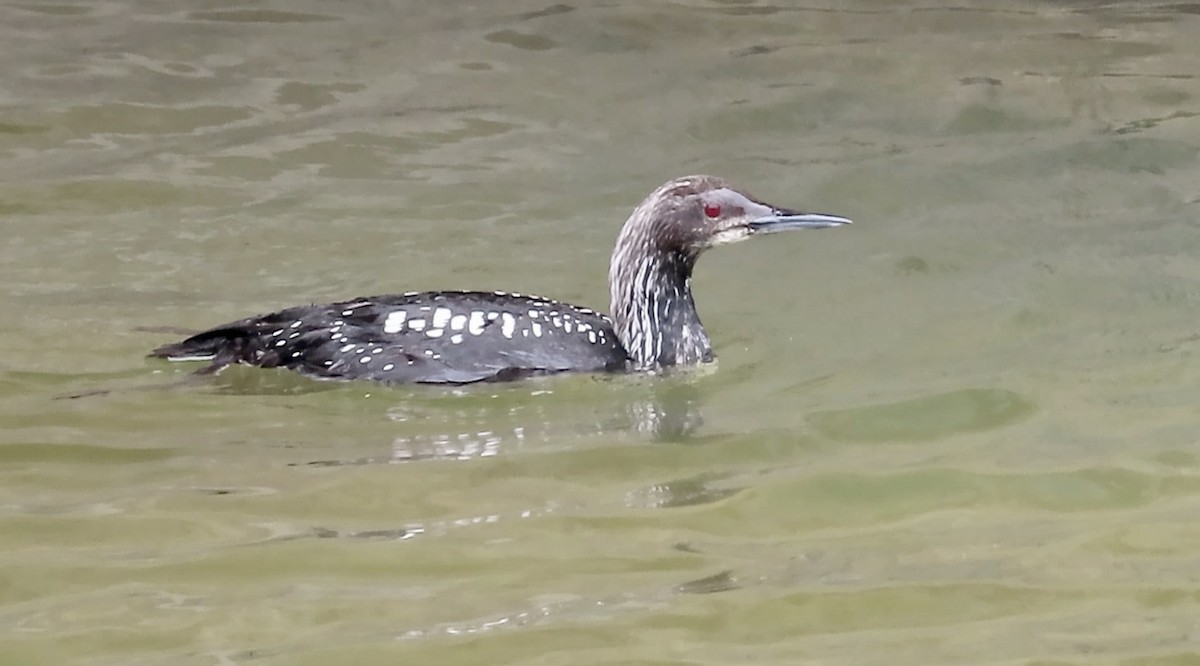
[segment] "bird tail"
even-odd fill
[[[247,331],[239,328],[217,328],[197,334],[179,342],[163,345],[153,350],[148,356],[175,361],[211,361],[210,370],[216,370],[227,365],[241,361],[246,354],[248,338]]]

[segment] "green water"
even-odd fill
[[[880,664],[1200,664],[1200,243],[1200,11],[1191,4],[1115,3],[549,3],[97,2],[0,2],[5,61],[0,82],[0,280],[5,284],[0,367],[0,664]],[[694,290],[721,361],[716,368],[664,378],[563,378],[459,389],[320,384],[240,367],[207,381],[180,384],[190,368],[143,359],[148,350],[175,337],[163,327],[198,328],[298,303],[414,289],[505,289],[605,307],[608,252],[628,210],[663,180],[695,171],[724,175],[772,203],[852,216],[853,228],[776,236],[713,252],[700,262]]]

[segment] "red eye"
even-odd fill
[[[709,218],[717,218],[721,213],[721,206],[713,203],[704,203],[704,213]]]

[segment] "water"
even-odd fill
[[[2,2],[0,19],[7,61],[0,79],[0,279],[7,286],[0,397],[0,652],[10,664],[442,663],[596,664],[1182,664],[1200,661],[1200,414],[1200,266],[1195,239],[1200,200],[1200,12],[1195,4],[858,2],[797,6],[735,1],[656,4],[213,2]],[[717,368],[670,378],[570,378],[453,390],[322,384],[247,368],[179,387],[188,369],[142,358],[174,333],[298,303],[409,289],[502,288],[604,307],[610,244],[629,209],[663,180],[694,171],[722,174],[774,203],[850,215],[853,228],[775,236],[706,255],[695,278],[698,302],[721,359]]]

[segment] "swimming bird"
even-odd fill
[[[467,384],[565,372],[642,372],[711,362],[715,356],[694,304],[691,286],[693,269],[700,254],[712,247],[781,231],[836,227],[852,223],[844,217],[788,210],[763,203],[717,177],[696,175],[674,179],[655,190],[633,210],[618,236],[609,267],[610,315],[541,297],[504,292],[434,291],[360,298],[331,304],[298,306],[225,324],[154,350],[151,356],[178,361],[203,360],[210,362],[199,373],[214,373],[234,363],[267,368],[283,367],[318,379],[371,380],[392,383]]]

